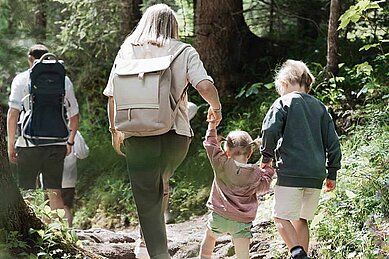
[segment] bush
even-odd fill
[[[389,192],[388,187],[389,179],[387,173],[389,169],[389,152],[387,148],[389,144],[389,119],[387,107],[372,105],[366,109],[364,113],[368,120],[368,124],[357,126],[351,135],[342,139],[343,161],[343,167],[338,174],[337,189],[334,193],[325,194],[321,200],[318,214],[312,223],[315,236],[320,243],[318,250],[322,258],[382,258],[389,255],[389,245],[381,233],[389,229],[388,219],[389,213]]]

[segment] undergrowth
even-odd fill
[[[319,258],[386,258],[389,254],[389,161],[389,107],[384,104],[379,105],[368,105],[363,113],[367,121],[365,125],[356,125],[352,133],[346,137],[342,137],[342,149],[343,155],[342,168],[338,174],[336,191],[323,195],[317,214],[311,225],[317,243],[316,248]]]

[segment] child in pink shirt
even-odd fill
[[[238,259],[249,259],[249,246],[252,235],[250,230],[257,211],[258,205],[257,194],[268,191],[275,170],[268,166],[262,169],[256,164],[249,164],[248,161],[252,154],[255,147],[259,147],[257,141],[253,141],[249,134],[244,131],[233,131],[229,133],[225,141],[223,150],[217,140],[216,124],[210,120],[204,143],[203,144],[206,150],[215,175],[210,196],[207,203],[207,207],[211,212],[207,224],[207,229],[201,245],[199,258],[204,259],[211,258],[216,240],[218,234],[223,234],[227,233],[231,235],[235,248],[235,254]]]

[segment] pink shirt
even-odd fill
[[[257,164],[244,164],[227,157],[225,153],[221,148],[217,140],[217,133],[215,129],[207,130],[205,141],[203,143],[214,171],[215,177],[212,185],[212,189],[207,204],[209,209],[226,218],[240,222],[247,223],[252,222],[255,218],[258,206],[257,193],[263,193],[268,191],[275,171],[270,166],[262,170]]]

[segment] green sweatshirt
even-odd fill
[[[277,99],[270,108],[263,122],[262,129],[262,139],[261,152],[263,156],[262,163],[268,163],[275,157],[277,176],[277,184],[281,186],[314,188],[321,189],[325,178],[336,180],[337,169],[340,169],[341,153],[338,137],[331,117],[324,104],[312,96],[305,93],[296,92],[292,92]]]

